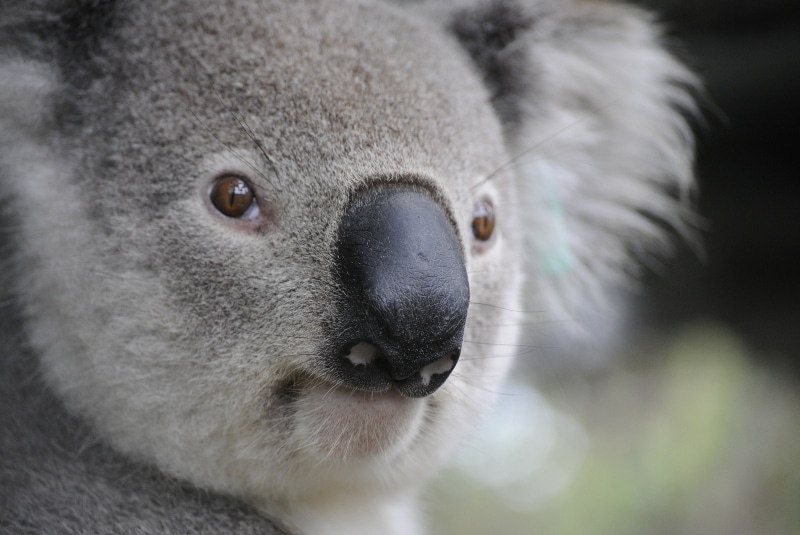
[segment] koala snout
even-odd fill
[[[423,397],[432,393],[443,384],[455,366],[460,354],[470,294],[464,258],[455,227],[441,206],[427,192],[397,186],[364,191],[350,204],[340,223],[336,248],[336,277],[344,290],[339,305],[338,340],[334,367],[338,378],[354,388],[378,391],[395,386],[406,397]]]

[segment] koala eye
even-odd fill
[[[210,199],[215,208],[224,215],[233,218],[239,218],[254,217],[257,213],[258,207],[253,190],[249,183],[239,176],[233,175],[224,175],[216,180],[213,185],[210,192]]]
[[[493,206],[489,201],[478,201],[475,205],[473,212],[472,230],[475,238],[480,241],[486,241],[491,238],[495,225],[495,214]]]

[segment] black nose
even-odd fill
[[[406,397],[428,396],[443,384],[456,364],[460,353],[469,299],[469,286],[462,252],[455,228],[440,205],[427,192],[401,187],[367,190],[352,202],[341,220],[336,248],[336,275],[344,289],[338,316],[344,319],[337,327],[338,344],[335,369],[339,378],[355,388],[381,390],[394,386]]]

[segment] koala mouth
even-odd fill
[[[430,404],[423,399],[410,399],[394,387],[379,391],[354,388],[327,379],[304,376],[296,379],[294,405],[297,442],[326,460],[337,459],[341,460],[370,459],[377,456],[387,459],[406,451],[419,435],[425,423]]]
[[[445,351],[442,357],[424,359],[428,362],[420,366],[418,358],[408,359],[418,365],[402,367],[395,364],[404,360],[402,355],[390,358],[377,345],[367,341],[359,341],[352,344],[342,353],[336,375],[346,385],[356,390],[372,392],[381,392],[394,388],[405,397],[416,398],[426,397],[439,388],[447,379],[457,363],[459,355],[457,351]]]

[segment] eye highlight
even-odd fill
[[[228,217],[235,218],[241,218],[252,215],[248,213],[258,209],[253,189],[247,181],[240,177],[235,175],[224,175],[217,179],[212,186],[210,193],[210,199],[212,204],[219,212]]]
[[[480,241],[488,241],[492,236],[495,226],[495,213],[493,205],[488,201],[477,201],[473,211],[472,231],[475,238]]]

